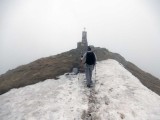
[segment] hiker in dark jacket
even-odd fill
[[[84,62],[85,66],[85,71],[87,83],[87,87],[91,87],[92,83],[92,72],[96,63],[96,56],[94,52],[92,51],[91,50],[90,46],[88,46],[87,51],[83,56],[82,61],[83,64]]]

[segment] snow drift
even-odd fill
[[[95,85],[90,89],[86,88],[84,74],[72,75],[63,75],[57,80],[51,79],[32,85],[17,89],[13,89],[6,93],[0,96],[0,120],[79,120],[83,119],[102,120],[122,120],[120,119],[129,120],[160,120],[160,96],[159,96],[141,84],[139,80],[135,77],[116,61],[111,59],[99,62],[96,67],[96,73],[97,74],[93,73],[93,78]]]

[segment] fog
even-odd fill
[[[86,27],[87,34],[88,38],[88,43],[95,46],[104,47],[108,49],[113,52],[116,52],[122,55],[127,60],[132,62],[142,69],[160,78],[160,54],[159,56],[160,48],[160,0],[88,0],[0,0],[0,74],[4,74],[7,70],[12,69],[20,65],[29,63],[39,58],[54,55],[71,49],[76,48],[77,42],[81,40],[83,28]]]

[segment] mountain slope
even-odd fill
[[[98,62],[96,69],[96,73],[97,74],[93,73],[93,77],[95,85],[92,89],[88,89],[85,84],[84,78],[84,74],[72,75],[63,75],[57,80],[51,79],[32,85],[17,89],[13,89],[10,91],[0,96],[0,120],[19,120],[23,119],[38,120],[52,120],[56,119],[63,120],[84,120],[92,118],[94,120],[118,120],[122,119],[127,120],[156,120],[160,119],[160,96],[151,91],[140,83],[140,81],[129,72],[121,65],[117,61],[109,59],[109,60]]]
[[[79,49],[72,49],[72,50],[53,56],[48,57],[39,59],[35,61],[25,65],[23,65],[12,70],[10,70],[4,74],[0,76],[0,94],[2,94],[8,91],[13,88],[17,88],[32,84],[34,84],[40,81],[43,81],[47,79],[57,78],[57,76],[64,74],[64,73],[72,71],[72,68],[76,67],[80,67],[80,62],[81,50]],[[95,47],[91,48],[95,51],[96,55],[97,55],[98,61],[110,59],[114,59],[120,63],[129,71],[135,76],[146,86],[153,91],[160,95],[160,80],[157,78],[145,72],[136,66],[132,63],[127,61],[120,55],[116,53],[113,53],[104,48]]]

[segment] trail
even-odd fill
[[[86,87],[86,81],[83,82],[82,84],[83,84],[85,88],[83,89],[85,89],[85,93],[89,93],[87,94],[86,95],[88,99],[88,107],[87,112],[85,109],[82,114],[82,115],[81,119],[82,117],[82,120],[98,120],[99,119],[95,113],[96,113],[97,108],[96,104],[97,106],[96,102],[97,102],[95,95],[96,94],[95,89],[96,81],[95,83],[95,78],[94,76],[93,85],[94,83],[93,87],[89,88]],[[81,77],[82,80],[84,80],[84,77]]]
[[[159,96],[141,84],[139,80],[135,77],[116,61],[112,60],[105,60],[107,61],[102,61],[97,64],[97,74],[93,73],[93,78],[94,86],[91,88],[87,88],[85,79],[84,74],[80,74],[76,75],[71,74],[67,75],[67,74],[60,76],[58,80],[50,79],[42,82],[17,89],[13,89],[10,91],[0,96],[0,120],[160,120],[160,96]],[[94,81],[96,77],[96,82]]]

